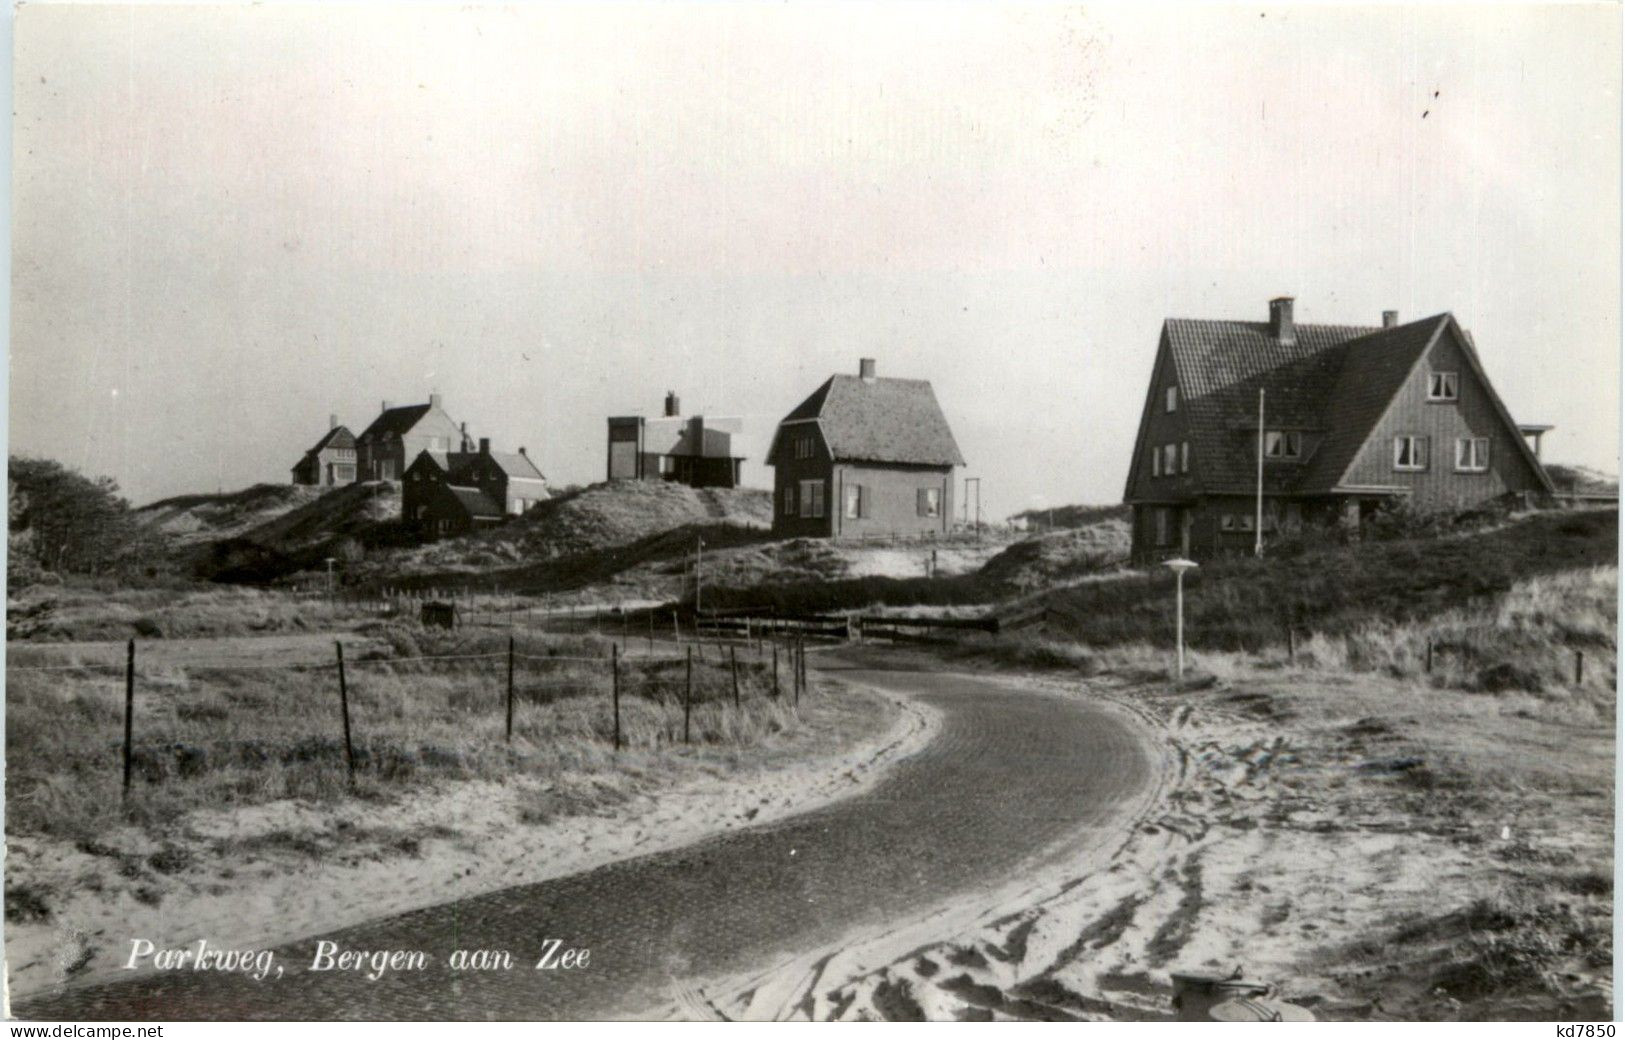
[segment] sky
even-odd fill
[[[282,481],[335,414],[358,433],[380,408],[442,394],[448,413],[507,451],[525,445],[554,485],[603,480],[607,415],[658,414],[667,389],[691,412],[744,417],[747,484],[772,486],[762,459],[775,423],[829,376],[875,357],[880,374],[930,379],[994,519],[1027,508],[1120,501],[1161,324],[1166,317],[1265,320],[1269,297],[1295,295],[1298,322],[1377,325],[1385,308],[1409,319],[1451,310],[1473,334],[1488,373],[1517,421],[1554,423],[1543,457],[1620,472],[1620,9],[1616,6],[1378,7],[843,5],[304,7],[271,5],[203,7],[22,6],[15,18],[10,448],[116,478],[133,502]]]

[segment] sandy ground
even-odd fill
[[[326,805],[284,801],[228,812],[196,812],[176,828],[197,857],[163,874],[164,889],[133,886],[117,864],[157,853],[159,846],[132,830],[104,838],[121,855],[92,854],[63,842],[20,837],[9,840],[7,878],[64,895],[47,922],[7,923],[6,949],[10,996],[25,996],[65,981],[89,982],[119,971],[133,938],[147,938],[160,947],[177,947],[204,938],[240,949],[266,946],[403,911],[594,868],[617,859],[678,847],[715,833],[786,817],[865,790],[879,780],[892,764],[928,743],[938,724],[934,711],[914,703],[848,689],[881,724],[838,751],[830,749],[830,730],[850,723],[811,724],[773,748],[759,749],[734,768],[698,761],[673,784],[662,771],[628,802],[596,815],[563,815],[534,825],[523,821],[523,805],[568,784],[516,776],[507,782],[451,782],[386,807],[360,802]]]
[[[1468,940],[1447,927],[1477,901],[1507,889],[1527,862],[1590,864],[1612,875],[1611,728],[1533,719],[1529,706],[1430,690],[1438,701],[1392,727],[1418,726],[1432,738],[1420,745],[1440,767],[1452,753],[1490,757],[1479,741],[1488,726],[1503,753],[1523,762],[1540,744],[1557,744],[1591,765],[1555,782],[1554,791],[1574,787],[1575,797],[1510,798],[1466,813],[1450,812],[1448,788],[1430,792],[1405,753],[1417,750],[1376,719],[1378,710],[1414,709],[1417,691],[1386,680],[1254,671],[1193,692],[1120,679],[1078,684],[1034,677],[1035,686],[1112,701],[1164,736],[1174,763],[1163,790],[1129,822],[1129,838],[1115,848],[1082,849],[1043,892],[993,893],[945,914],[887,959],[841,956],[812,965],[800,989],[817,1000],[766,1006],[751,987],[710,997],[707,1005],[726,1018],[1157,1020],[1172,1017],[1170,971],[1228,972],[1240,966],[1325,1020],[1604,1019],[1611,1015],[1608,949],[1577,950],[1548,974],[1551,992],[1435,984]],[[1613,893],[1590,892],[1589,914],[1606,921]],[[1418,813],[1412,787],[1441,808]],[[957,919],[978,921],[954,931],[940,927]]]

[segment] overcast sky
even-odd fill
[[[668,388],[691,410],[747,417],[748,483],[771,484],[761,458],[774,423],[830,374],[875,356],[881,374],[930,378],[994,517],[1030,506],[1119,501],[1160,326],[1165,316],[1264,319],[1269,296],[1295,294],[1299,322],[1375,324],[1386,307],[1409,319],[1450,309],[1473,332],[1488,371],[1517,421],[1556,423],[1545,457],[1619,472],[1619,7],[1368,9],[740,5],[518,9],[24,6],[16,17],[11,447],[116,477],[134,501],[281,480],[335,412],[358,433],[380,406],[443,393],[448,412],[505,449],[526,445],[554,484],[602,480],[606,415],[657,412]]]

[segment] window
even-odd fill
[[[1264,453],[1267,459],[1298,459],[1301,454],[1301,439],[1299,431],[1266,431],[1264,439]]]
[[[795,488],[792,486],[786,486],[783,491],[783,514],[786,516],[796,516]]]
[[[824,516],[824,483],[820,480],[805,480],[800,482],[800,494],[801,516],[805,518],[819,518]]]
[[[1457,438],[1456,443],[1456,456],[1455,467],[1457,471],[1468,472],[1483,472],[1488,470],[1489,438]]]
[[[1398,470],[1417,471],[1427,469],[1428,441],[1427,437],[1406,435],[1394,437],[1394,469]]]
[[[1178,386],[1170,386],[1166,389],[1165,396],[1165,412],[1170,413],[1177,411],[1178,405]]]
[[[1165,508],[1158,508],[1153,511],[1154,525],[1154,543],[1159,546],[1167,545],[1169,541],[1170,521],[1169,510]]]
[[[1253,532],[1255,528],[1255,515],[1251,513],[1226,513],[1221,518],[1220,526],[1222,531],[1233,532]]]
[[[1162,453],[1160,448],[1153,446],[1151,455],[1152,473],[1153,478],[1162,476],[1161,465]]]
[[[1454,372],[1431,372],[1428,391],[1428,401],[1453,401],[1458,399],[1458,374]]]
[[[1170,443],[1163,447],[1164,458],[1163,459],[1163,471],[1165,475],[1174,475],[1176,471],[1177,459],[1177,445]]]
[[[846,485],[844,489],[844,517],[848,519],[860,519],[863,515],[863,488],[859,485]]]
[[[917,515],[924,517],[939,517],[941,513],[941,488],[920,488],[917,493]]]
[[[1185,473],[1189,471],[1189,441],[1180,443],[1180,472]]]
[[[509,514],[518,516],[524,513],[526,504],[524,499],[515,497],[509,500]]]
[[[816,442],[812,436],[804,435],[797,435],[793,441],[793,456],[797,459],[812,459],[816,453]]]

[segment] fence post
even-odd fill
[[[674,635],[674,640],[677,645],[681,646],[681,638],[678,613],[676,609],[673,609],[672,616]]]
[[[1295,635],[1294,630],[1289,623],[1286,630],[1289,664],[1295,663]]]
[[[773,696],[777,699],[780,695],[780,689],[778,651],[778,643],[774,641],[772,654],[773,680]]]
[[[648,614],[648,656],[653,657],[654,622],[653,617],[654,613],[651,608]]]
[[[125,716],[123,754],[123,776],[122,797],[128,797],[132,776],[132,739],[133,717],[135,641],[132,637],[128,642],[127,651]]]
[[[515,642],[514,637],[510,635],[508,650],[507,669],[506,714],[506,732],[505,739],[511,743],[513,728],[514,692]]]
[[[621,744],[621,739],[619,709],[620,678],[619,659],[619,648],[612,645],[612,701],[613,723],[613,749],[619,751]]]
[[[1429,637],[1427,643],[1425,668],[1427,673],[1431,674],[1433,670],[1434,650],[1433,639]]]
[[[736,710],[740,707],[740,700],[739,685],[735,647],[730,646],[729,651],[729,655],[732,683],[733,699]]]
[[[1583,685],[1584,663],[1584,653],[1580,650],[1575,650],[1575,685]]]
[[[338,674],[341,697],[341,710],[347,767],[350,780],[353,784],[355,770],[351,734],[350,716],[348,711],[347,688],[342,647],[342,642],[335,641],[337,656]]]
[[[690,710],[693,676],[693,650],[692,645],[687,652],[685,683],[683,707],[684,711],[684,744],[690,743]]]

